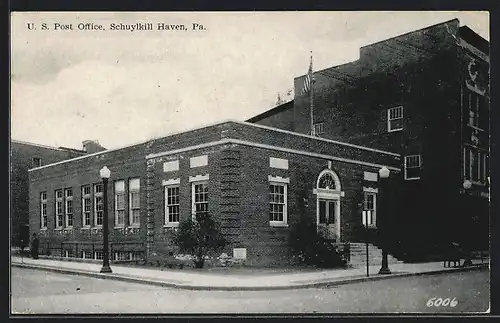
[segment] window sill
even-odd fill
[[[47,227],[44,227],[40,228],[40,231],[46,231],[49,229]]]
[[[168,223],[163,226],[165,228],[175,228],[179,227],[179,222],[171,222],[173,223]]]
[[[416,180],[420,180],[420,177],[416,177],[418,178],[405,178],[405,180],[409,181]]]
[[[79,229],[83,230],[89,230],[92,228],[89,226],[84,226]]]
[[[59,228],[54,228],[54,231],[61,231],[64,229],[61,227],[57,227]]]
[[[288,224],[287,223],[279,222],[269,222],[270,226],[273,227],[278,227],[287,228],[288,226]]]
[[[126,228],[140,228],[140,225],[131,225]]]
[[[403,131],[404,128],[399,128],[397,129],[388,129],[387,132],[390,133],[396,132]]]
[[[114,226],[114,229],[125,229],[125,226]]]

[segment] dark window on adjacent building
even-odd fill
[[[486,184],[486,180],[489,175],[488,167],[489,167],[488,155],[486,151],[482,151],[470,146],[466,146],[464,149],[464,179],[469,180],[474,183],[479,184]]]
[[[410,156],[405,156],[405,179],[408,180],[420,179],[421,171],[421,156],[419,155],[408,155]]]
[[[324,133],[324,122],[318,122],[314,124],[314,135],[318,136]]]
[[[403,129],[403,106],[397,106],[399,107],[394,107],[387,110],[388,119],[388,132],[398,131]]]
[[[42,159],[38,157],[33,157],[32,160],[32,166],[33,168],[42,166]]]

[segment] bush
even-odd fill
[[[185,220],[180,223],[178,230],[174,238],[174,242],[179,248],[181,252],[184,252],[192,256],[195,268],[203,268],[206,259],[208,255],[212,255],[220,251],[225,247],[227,243],[220,230],[218,223],[208,215],[201,216],[197,215],[194,222],[190,216]]]
[[[334,241],[323,238],[318,232],[316,224],[302,217],[299,221],[293,224],[290,233],[290,246],[293,253],[304,263],[308,265],[313,265],[322,268],[331,268],[342,267],[346,265],[346,261],[343,259],[338,247]]]

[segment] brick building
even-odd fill
[[[29,221],[29,196],[28,169],[37,167],[72,158],[85,154],[85,151],[71,149],[61,147],[59,148],[46,146],[14,140],[11,141],[10,168],[10,182],[11,188],[10,203],[11,240],[13,244],[18,245],[20,241],[19,233],[23,230],[23,238],[26,242],[29,234],[27,228]]]
[[[456,19],[362,47],[357,61],[314,72],[313,122],[317,136],[395,152],[401,155],[401,184],[393,203],[394,212],[399,215],[392,220],[395,232],[394,243],[405,240],[423,250],[424,242],[438,243],[453,240],[472,244],[476,247],[487,248],[489,224],[489,150],[490,124],[489,87],[489,43],[466,26],[461,26]],[[295,99],[291,102],[252,118],[248,121],[302,133],[311,133],[310,96],[301,94],[305,76],[295,78]]]
[[[61,245],[62,254],[98,259],[102,256],[103,191],[98,169],[106,165],[111,171],[109,188],[110,236],[113,259],[167,254],[175,249],[170,238],[181,220],[198,212],[208,212],[221,222],[225,236],[229,239],[228,253],[246,257],[248,265],[279,265],[290,260],[288,238],[292,225],[302,216],[309,217],[324,234],[339,241],[359,242],[364,239],[364,223],[375,232],[380,221],[378,210],[379,183],[377,171],[386,165],[391,171],[387,194],[391,211],[385,214],[393,255],[409,250],[426,252],[426,244],[429,248],[454,240],[483,246],[488,244],[489,130],[488,43],[468,28],[453,20],[363,47],[357,61],[315,72],[313,122],[316,133],[310,136],[309,97],[300,94],[305,76],[295,78],[295,96],[293,100],[243,122],[228,121],[118,149],[94,153],[30,170],[30,229],[42,236],[42,244]],[[373,244],[379,243],[373,234]]]
[[[383,165],[398,173],[400,161],[397,154],[243,122],[229,121],[119,149],[95,153],[30,170],[30,225],[32,232],[40,232],[42,247],[48,242],[53,245],[65,244],[63,253],[100,259],[102,247],[102,186],[98,170],[106,165],[111,171],[109,188],[110,232],[114,260],[126,257],[133,252],[140,256],[166,253],[176,250],[170,239],[180,221],[196,212],[208,212],[221,223],[223,232],[230,243],[227,252],[232,254],[235,249],[245,253],[248,265],[277,265],[289,260],[288,239],[290,227],[301,215],[309,216],[333,238],[358,241],[362,232],[361,209],[366,193],[376,194],[377,172]],[[120,242],[143,244],[124,256],[125,248]]]

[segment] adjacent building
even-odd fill
[[[302,94],[305,75],[295,79],[295,97],[293,101],[254,117],[248,121],[310,135],[312,123],[317,136],[395,152],[401,155],[401,185],[398,198],[394,197],[393,206],[398,214],[392,221],[401,239],[412,240],[419,249],[423,240],[462,241],[466,238],[477,247],[487,248],[489,221],[489,160],[490,116],[489,93],[489,43],[466,26],[461,26],[456,19],[362,47],[359,59],[353,62],[314,72],[313,120],[311,120],[310,96]]]

